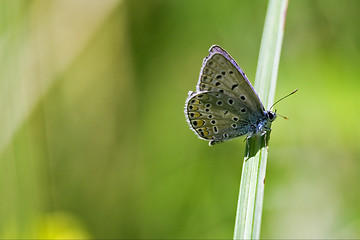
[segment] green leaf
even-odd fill
[[[268,150],[268,142],[271,134],[269,133],[261,137],[253,137],[247,140],[247,146],[243,165],[242,172],[234,232],[234,239],[260,239],[260,234],[262,213],[264,193],[265,176],[266,170]],[[279,62],[283,37],[285,20],[288,0],[270,0],[266,16],[259,56],[254,87],[264,105],[267,109],[271,106],[274,101]]]

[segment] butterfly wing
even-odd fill
[[[230,96],[225,93],[220,92],[204,91],[206,92],[191,93],[186,102],[185,113],[190,126],[197,134],[202,139],[211,141],[210,145],[244,135],[254,130],[251,122],[251,118],[249,114],[246,114],[251,110],[250,106],[240,99],[233,96]]]
[[[253,117],[257,118],[262,116],[265,110],[257,94],[243,71],[232,57],[223,49],[220,46],[214,45],[209,49],[209,55],[204,59],[202,68],[201,69],[197,87],[197,91],[208,91],[221,92],[233,97],[241,99],[244,104],[249,108],[249,112]]]

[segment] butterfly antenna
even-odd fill
[[[278,114],[276,110],[275,111],[276,115],[281,117],[287,120],[289,120],[289,118],[285,116]]]
[[[279,102],[288,97],[292,95],[298,91],[298,89],[295,89],[294,91],[287,95],[276,101],[270,108],[271,109]]]

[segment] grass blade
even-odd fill
[[[270,133],[262,137],[254,137],[249,140],[245,151],[250,157],[245,157],[243,165],[235,224],[234,235],[234,239],[260,239],[260,233],[264,192],[264,185],[268,152],[266,147],[270,137]],[[288,0],[270,0],[268,6],[261,44],[254,87],[265,107],[269,108],[274,100],[279,62],[283,37],[285,20]]]

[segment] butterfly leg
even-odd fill
[[[264,136],[264,146],[267,147],[268,140],[267,137],[270,132],[271,132],[271,128],[266,128],[266,130],[264,130],[261,134],[261,136]]]
[[[249,140],[253,135],[254,134],[250,134],[243,140],[246,141],[246,157],[248,157],[244,160],[247,161],[250,157],[250,147]]]
[[[244,161],[246,161],[250,158],[250,154],[249,150],[250,152],[250,147],[249,143],[248,138],[244,139],[246,140],[246,150],[247,148],[246,155],[247,159]]]
[[[266,140],[267,136],[266,132],[267,134],[266,130],[264,134],[265,136],[264,137],[265,145],[264,143],[265,147],[267,147],[267,138]]]
[[[246,141],[246,149],[245,147],[246,151],[246,157],[245,162],[250,159],[250,146],[249,141]]]

